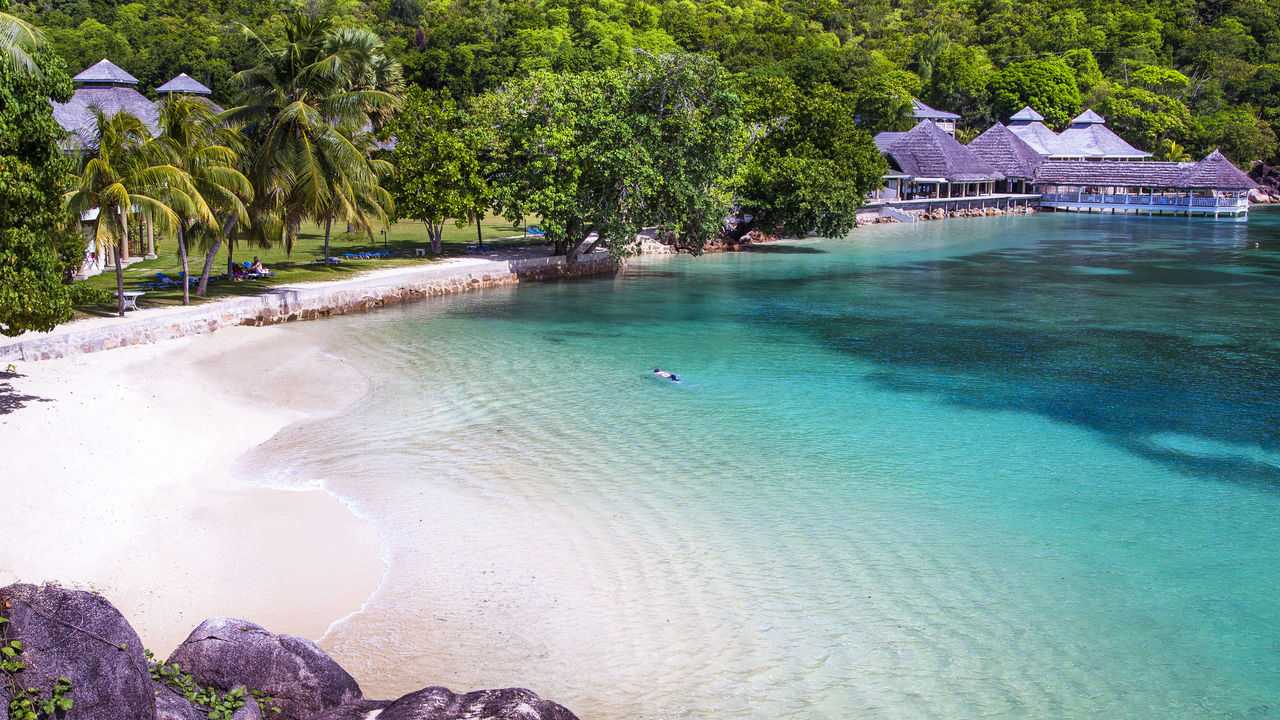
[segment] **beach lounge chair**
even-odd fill
[[[157,272],[156,276],[162,287],[166,288],[168,287],[181,286],[182,282],[176,279],[168,277],[165,273]]]

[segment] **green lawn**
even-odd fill
[[[385,237],[379,231],[371,242],[367,236],[335,232],[330,239],[330,256],[341,258],[346,253],[388,249],[402,254],[376,259],[344,259],[340,264],[330,265],[314,262],[323,256],[323,227],[304,226],[290,257],[282,247],[260,248],[237,247],[233,258],[241,263],[258,255],[265,266],[276,273],[275,277],[251,280],[210,282],[207,298],[190,297],[193,304],[226,297],[255,294],[273,285],[346,278],[365,270],[436,262],[440,259],[459,256],[476,243],[476,226],[472,224],[459,228],[451,222],[446,224],[443,237],[444,251],[440,257],[416,257],[413,249],[430,245],[425,227],[421,222],[404,220],[394,224],[387,231]],[[180,305],[182,300],[181,286],[162,290],[136,287],[139,282],[153,282],[158,271],[176,279],[181,271],[175,240],[157,237],[157,259],[136,261],[124,269],[125,290],[142,289],[147,293],[137,302],[140,308]],[[501,218],[487,218],[480,224],[486,246],[539,244],[540,238],[523,236],[523,226],[514,227]],[[108,268],[105,272],[83,281],[87,286],[112,293],[116,288],[114,268]],[[113,297],[110,303],[87,304],[77,308],[77,317],[113,315],[117,311]],[[226,246],[213,265],[211,277],[226,273]],[[199,276],[204,256],[197,252],[189,260],[192,275]]]

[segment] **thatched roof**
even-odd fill
[[[913,117],[918,120],[928,119],[935,120],[958,120],[960,115],[949,112],[937,110],[912,97],[911,101],[913,108]]]
[[[213,93],[209,88],[192,78],[185,73],[182,73],[157,88],[156,91],[158,95],[175,94],[187,94],[208,96]]]
[[[94,85],[78,88],[67,103],[52,103],[54,119],[68,133],[74,136],[73,141],[85,147],[96,147],[96,122],[92,108],[96,107],[108,115],[113,115],[125,109],[140,119],[154,134],[158,129],[158,111],[152,102],[132,88],[123,86],[108,86]]]
[[[105,58],[72,78],[76,83],[97,85],[101,84],[112,85],[138,85],[138,80],[128,73],[108,60]]]
[[[1072,157],[1121,159],[1136,159],[1152,157],[1150,153],[1135,148],[1102,124],[1093,121],[1083,122],[1073,121],[1073,125],[1057,136],[1056,155]],[[1092,115],[1100,120],[1100,116]]]
[[[1036,168],[1043,162],[1044,158],[1003,124],[998,122],[967,145],[968,149],[980,158],[1009,178],[1025,179],[1029,180],[1035,177]]]
[[[1064,185],[1107,186],[1178,187],[1178,179],[1193,163],[1161,162],[1141,162],[1110,160],[1094,161],[1048,161],[1041,164],[1036,172],[1035,181],[1039,183]]]
[[[1216,149],[1209,156],[1185,169],[1177,179],[1178,187],[1229,189],[1237,190],[1258,188],[1257,183],[1240,170]]]
[[[976,155],[931,121],[925,119],[888,146],[886,153],[893,166],[916,179],[940,179],[952,182],[978,182],[1003,179],[1004,175]]]

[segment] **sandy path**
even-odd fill
[[[320,351],[295,328],[236,328],[198,337],[38,363],[18,363],[18,376],[0,375],[0,501],[5,517],[4,541],[0,543],[0,583],[52,581],[97,590],[115,603],[156,653],[165,654],[207,615],[247,617],[271,629],[319,639],[333,622],[358,609],[379,582],[384,568],[377,534],[338,500],[321,490],[291,491],[254,487],[234,478],[229,471],[235,459],[289,425],[340,410],[364,392],[364,379],[341,360]]]

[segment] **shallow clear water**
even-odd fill
[[[324,644],[378,697],[440,683],[459,690],[522,684],[588,718],[1133,718],[1280,717],[1280,336],[1280,213],[1259,211],[1247,222],[1045,215],[868,228],[846,239],[809,241],[717,257],[640,259],[618,278],[520,286],[308,325],[308,332],[374,378],[374,392],[345,415],[279,435],[254,462],[261,480],[273,483],[322,482],[375,524],[387,545],[388,575],[364,610],[334,626]],[[650,378],[654,364],[682,374],[680,386]]]

